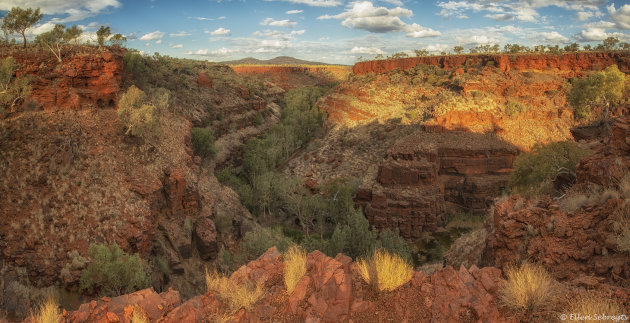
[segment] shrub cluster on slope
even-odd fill
[[[92,292],[97,291],[104,295],[115,296],[133,292],[147,287],[150,283],[150,279],[145,266],[138,254],[132,255],[128,255],[117,245],[91,244],[89,250],[89,254],[92,262],[83,272],[80,281],[80,288],[88,290]]]
[[[576,117],[581,118],[589,118],[593,107],[599,107],[604,109],[606,116],[610,109],[620,104],[627,86],[626,77],[624,73],[620,71],[616,65],[612,65],[602,71],[589,74],[587,78],[575,79],[572,82],[572,87],[567,96],[569,102],[573,108]]]
[[[557,142],[548,144],[536,144],[530,152],[524,152],[519,155],[514,162],[509,184],[513,191],[524,193],[551,193],[551,182],[555,177],[560,169],[564,168],[570,171],[575,171],[577,164],[581,158],[587,155],[589,151],[582,148],[577,144],[572,142]]]

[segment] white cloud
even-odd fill
[[[600,17],[602,14],[599,7],[605,4],[607,0],[481,0],[463,0],[459,1],[437,2],[438,7],[442,8],[438,15],[448,18],[453,16],[457,17],[462,16],[467,16],[468,12],[478,13],[481,12],[488,12],[484,17],[496,20],[506,20],[515,19],[521,21],[532,22],[536,22],[540,16],[538,9],[551,6],[559,7],[564,9],[578,11],[577,17],[584,20],[591,16]]]
[[[439,53],[448,51],[451,47],[451,46],[444,44],[432,44],[425,47],[424,48],[424,49],[432,53]]]
[[[172,37],[181,37],[190,36],[191,34],[191,33],[183,31],[181,31],[177,33],[170,33],[169,36]]]
[[[375,47],[362,47],[354,46],[350,51],[350,53],[355,54],[366,54],[371,55],[386,54],[386,52],[385,52],[379,48]]]
[[[582,42],[596,41],[600,41],[610,36],[604,31],[606,30],[602,28],[590,27],[589,27],[585,30],[583,30],[575,36],[575,38]]]
[[[285,12],[287,13],[285,14],[296,14],[303,13],[303,10],[290,10]]]
[[[204,56],[208,56],[212,57],[213,56],[224,57],[239,52],[239,50],[235,49],[229,49],[224,47],[217,50],[213,50],[211,51],[207,49],[200,49],[194,52],[190,51],[188,51],[184,54],[189,55]]]
[[[146,34],[141,37],[140,36],[140,40],[144,40],[147,41],[161,39],[164,35],[166,33],[158,31],[151,32]]]
[[[284,1],[296,4],[302,4],[310,6],[319,7],[333,7],[338,6],[342,4],[342,2],[338,0],[281,0],[279,1]],[[267,0],[270,1],[274,1],[272,0]]]
[[[0,0],[0,10],[7,11],[14,7],[20,7],[24,8],[31,7],[39,7],[44,14],[66,15],[65,17],[53,19],[52,23],[61,23],[77,21],[98,15],[112,8],[120,8],[121,2],[117,0],[93,0],[89,1],[81,0]]]
[[[614,3],[608,7],[608,11],[611,19],[616,25],[616,28],[621,29],[630,29],[630,4],[623,5],[619,9],[615,9]]]
[[[199,16],[195,16],[197,17],[188,17],[189,19],[193,19],[203,21],[210,21],[221,20],[226,19],[225,15],[217,18],[211,18]]]
[[[326,19],[337,19],[342,20],[341,24],[348,28],[360,29],[375,33],[400,32],[406,32],[409,37],[417,38],[441,35],[438,31],[415,24],[410,25],[402,21],[401,17],[410,17],[414,14],[411,10],[399,7],[388,9],[384,7],[376,7],[369,1],[352,2],[347,8],[345,12],[333,16],[327,15],[316,18],[321,20]]]
[[[501,14],[486,14],[484,17],[499,21],[503,21],[510,20],[514,19],[514,16],[510,14],[503,13]]]
[[[538,32],[536,35],[536,39],[548,43],[563,43],[568,41],[569,39],[566,37],[555,31],[550,31],[552,32]]]
[[[170,47],[174,49],[183,48],[183,45],[181,44],[175,44],[177,45],[173,45]]]
[[[295,31],[291,31],[290,35],[301,35],[305,33],[307,31],[305,30],[297,30]]]
[[[591,12],[587,11],[576,12],[576,19],[580,21],[585,21],[589,19],[595,15]]]
[[[276,27],[287,27],[291,28],[297,25],[297,22],[291,20],[285,19],[287,20],[276,20],[272,18],[267,18],[260,23],[262,25],[266,25]]]
[[[231,31],[232,30],[221,27],[211,32],[207,32],[211,35],[214,36],[226,36],[231,34]]]
[[[161,44],[162,43],[162,39],[160,39],[156,41],[155,44]]]

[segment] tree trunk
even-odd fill
[[[26,39],[25,32],[22,32],[23,37],[24,41],[23,47],[26,48]]]

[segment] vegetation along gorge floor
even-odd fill
[[[630,49],[625,32],[611,34],[597,43],[535,46],[480,44],[454,47],[438,54],[424,49],[387,55],[371,50],[374,59],[361,59],[352,65],[322,63],[328,59],[302,60],[286,56],[265,60],[250,58],[220,62],[145,52],[126,46],[138,39],[160,45],[166,33],[124,34],[109,26],[60,25],[54,9],[5,8],[1,1],[3,37],[0,41],[0,322],[491,322],[628,321],[630,308]],[[293,28],[297,21],[267,19],[260,26]],[[272,36],[281,43],[305,32],[294,30]],[[612,20],[630,11],[630,4],[617,9],[607,7]],[[213,37],[231,37],[230,29],[205,32]],[[228,55],[223,52],[185,54],[197,58]],[[428,31],[401,21],[409,34]],[[196,21],[220,21],[224,18],[188,17]],[[44,32],[42,18],[52,19]],[[255,36],[275,35],[270,29]],[[191,36],[182,31],[170,38]]]

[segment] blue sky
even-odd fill
[[[610,35],[630,43],[630,3],[626,0],[455,0],[448,1],[410,0],[355,1],[337,0],[205,0],[198,1],[141,0],[0,0],[2,15],[13,6],[41,8],[45,15],[43,21],[29,31],[31,37],[51,29],[55,23],[62,23],[68,26],[76,24],[83,28],[85,40],[95,39],[94,32],[101,25],[111,26],[113,32],[128,36],[127,46],[148,53],[158,52],[163,55],[217,61],[236,59],[250,56],[263,59],[284,55],[310,60],[332,63],[352,64],[360,57],[371,58],[378,54],[389,55],[402,51],[412,54],[414,49],[426,49],[433,53],[452,50],[453,46],[460,45],[467,49],[478,45],[516,43],[524,45],[549,44],[563,45],[574,42],[596,44]]]

